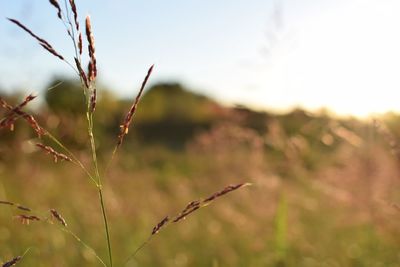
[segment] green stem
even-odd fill
[[[105,207],[103,194],[102,189],[102,184],[99,171],[97,158],[95,140],[93,134],[93,114],[88,112],[87,111],[88,128],[89,132],[88,130],[91,145],[92,157],[94,165],[97,181],[98,186],[96,187],[98,188],[99,200],[101,207],[102,214],[104,223],[108,250],[110,265],[110,267],[113,267],[112,252],[108,222],[106,211]]]
[[[113,266],[112,254],[110,237],[108,223],[107,217],[104,204],[102,190],[100,186],[98,189],[99,196],[102,212],[105,228],[106,235],[107,241],[109,258],[111,267]]]

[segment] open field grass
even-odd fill
[[[109,173],[104,185],[115,257],[118,265],[148,237],[156,223],[169,214],[175,214],[190,201],[207,196],[228,184],[251,182],[252,186],[226,196],[176,225],[171,225],[156,235],[127,266],[397,266],[399,259],[398,249],[400,245],[398,221],[400,213],[396,204],[400,202],[398,160],[379,130],[367,122],[342,121],[325,117],[308,117],[299,111],[289,115],[272,117],[266,121],[267,129],[263,134],[241,123],[223,122],[196,134],[179,149],[153,142],[145,145],[134,142],[136,135],[127,139],[128,146],[119,155]],[[67,162],[53,163],[50,156],[35,150],[28,141],[15,139],[1,143],[0,198],[21,203],[42,212],[55,208],[65,217],[69,228],[90,245],[103,257],[107,254],[96,192],[80,169]],[[52,225],[41,222],[33,222],[29,225],[21,225],[14,217],[19,211],[1,206],[0,223],[2,261],[21,253],[28,247],[32,247],[20,266],[99,266],[92,253],[69,235],[60,231],[57,222]],[[78,152],[83,162],[91,160],[82,152]]]

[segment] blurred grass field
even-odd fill
[[[313,114],[298,110],[282,115],[253,111],[243,107],[225,107],[205,97],[193,94],[176,84],[163,84],[155,86],[146,93],[125,144],[103,181],[116,262],[116,266],[122,266],[124,261],[151,233],[153,227],[166,215],[177,213],[189,202],[206,196],[231,184],[249,182],[253,185],[223,197],[180,223],[172,225],[154,237],[126,266],[306,266],[399,266],[400,249],[400,163],[397,152],[396,141],[400,135],[400,117],[390,113],[380,119],[388,128],[384,133],[367,120],[339,119],[322,112]],[[63,214],[71,230],[98,251],[101,257],[106,258],[103,227],[96,190],[81,170],[66,162],[53,163],[50,156],[34,149],[35,137],[22,122],[17,124],[14,132],[0,131],[0,200],[7,200],[23,204],[45,214],[51,207]],[[19,266],[99,266],[92,253],[57,226],[39,222],[23,225],[12,218],[20,212],[0,205],[0,262],[4,262],[32,247]],[[84,120],[73,97],[66,98],[63,93],[71,95],[74,91],[72,82],[63,82],[64,87],[49,91],[42,106],[35,110],[41,124],[65,141],[83,162],[90,162]],[[106,166],[118,131],[118,124],[129,102],[117,100],[105,91],[100,99],[96,116],[96,133],[99,141],[100,165]],[[12,104],[18,103],[18,96],[6,96]]]

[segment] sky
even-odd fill
[[[134,97],[149,66],[154,63],[155,67],[151,82],[177,81],[197,92],[210,96],[226,104],[243,104],[255,108],[286,112],[289,108],[300,107],[313,111],[326,108],[340,115],[364,116],[391,111],[400,111],[400,0],[232,0],[228,1],[214,0],[171,1],[157,0],[138,1],[134,0],[76,0],[82,24],[84,16],[90,13],[95,37],[100,82],[113,90],[122,97]],[[60,75],[73,77],[74,73],[69,67],[50,55],[25,33],[7,21],[6,17],[15,18],[31,28],[35,33],[50,42],[62,54],[72,60],[73,50],[62,24],[57,19],[55,9],[45,0],[0,0],[0,88],[9,92],[18,89],[41,93],[52,78]]]

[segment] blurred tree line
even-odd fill
[[[156,83],[144,93],[123,148],[129,152],[140,146],[159,145],[175,151],[181,151],[199,134],[211,131],[219,125],[223,124],[251,130],[263,140],[263,145],[271,163],[281,166],[283,172],[287,169],[286,165],[295,163],[310,169],[315,168],[321,161],[322,156],[327,162],[329,153],[337,148],[344,142],[356,144],[366,136],[368,125],[355,119],[340,119],[332,117],[326,112],[312,114],[301,109],[296,109],[288,113],[279,115],[252,110],[244,106],[226,107],[207,97],[189,90],[179,83]],[[38,118],[38,122],[74,150],[87,148],[87,132],[84,97],[78,82],[73,80],[53,79],[46,88],[53,88],[44,92],[44,98],[42,102],[36,100],[25,108]],[[132,103],[133,99],[119,99],[107,88],[99,86],[98,102],[95,114],[95,131],[99,150],[111,150],[115,145],[121,122]],[[13,132],[4,129],[0,130],[0,155],[5,155],[5,152],[21,150],[22,141],[36,137],[23,120],[18,120]],[[381,119],[387,124],[395,139],[400,139],[400,117],[395,114],[388,114]],[[22,101],[26,95],[19,92],[8,96],[0,91],[0,95],[12,105],[16,105]],[[0,119],[8,112],[0,109]]]

